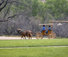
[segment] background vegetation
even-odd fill
[[[42,26],[37,25],[40,23],[49,23],[50,20],[55,20],[59,21],[63,20],[67,21],[68,19],[68,1],[66,0],[47,0],[43,3],[42,1],[36,0],[0,0],[0,35],[17,35],[17,29],[19,28],[23,30],[23,31],[28,30],[30,30],[34,32],[40,31],[40,30]],[[64,37],[68,37],[68,32],[67,34],[68,30],[67,27],[68,29],[68,23],[61,23],[64,25],[60,26],[57,26],[57,24],[56,22],[53,26],[53,30],[57,35],[58,36]]]

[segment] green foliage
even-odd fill
[[[68,11],[67,12],[68,9],[65,8],[68,8],[68,1],[66,0],[47,0],[45,3],[45,8],[47,8],[47,11],[52,15],[56,18],[54,19],[58,19],[59,18],[60,20],[60,15],[62,14],[66,14]]]
[[[63,18],[62,13],[64,16],[65,17],[68,13],[68,1],[66,0],[48,0],[44,3],[39,1],[37,2],[36,0],[34,1],[33,2],[32,10],[33,8],[32,12],[33,16],[36,16],[37,14],[42,17],[42,22],[44,22],[47,18],[51,20],[53,16],[54,19],[58,19],[62,20],[62,16]],[[49,17],[47,17],[48,15],[49,13]],[[48,13],[48,14],[47,15],[47,13]]]
[[[18,4],[13,3],[11,6],[11,10],[12,14],[14,14],[24,10],[24,6],[23,6],[20,4],[16,5]]]
[[[64,15],[65,18],[68,15],[68,1],[67,0],[48,0],[46,2],[43,3],[44,2],[38,1],[38,0],[19,0],[17,1],[18,3],[15,2],[11,4],[10,13],[9,14],[12,15],[12,14],[17,14],[17,13],[24,12],[26,13],[26,12],[29,12],[27,15],[30,14],[30,16],[34,16],[35,17],[36,15],[39,15],[42,19],[43,22],[47,19],[49,18],[49,19],[52,19],[52,16],[54,19],[59,19],[62,20],[62,18],[61,17],[63,17],[62,14]],[[8,7],[8,6],[6,8]],[[7,10],[6,10],[7,11]],[[11,13],[11,14],[10,13]]]
[[[38,0],[34,0],[33,2],[32,9],[32,15],[35,16],[37,15],[38,11]]]

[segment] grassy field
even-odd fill
[[[68,47],[46,47],[46,46],[68,46],[68,39],[32,39],[32,40],[0,40],[0,57],[68,57]],[[16,48],[16,47],[24,47],[24,48]],[[3,49],[1,49],[2,47]],[[11,47],[9,48],[9,47]],[[15,47],[15,48],[14,48]],[[26,48],[25,48],[26,47]]]
[[[68,57],[68,48],[66,47],[36,47],[32,48],[23,48],[9,49],[0,49],[0,57]]]
[[[30,40],[0,40],[0,47],[34,47],[47,46],[68,46],[68,39],[32,39]]]

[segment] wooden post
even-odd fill
[[[51,24],[51,29],[52,31],[52,26]],[[52,25],[53,23],[51,22]]]
[[[67,23],[68,21],[49,21],[52,23]]]

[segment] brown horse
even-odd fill
[[[23,38],[24,36],[26,40],[26,36],[30,38],[28,39],[32,39],[32,31],[29,30],[23,31],[20,29],[18,29],[17,31],[21,36],[21,40],[22,38],[25,39]]]
[[[32,31],[28,30],[25,30],[27,31],[23,31],[25,32],[27,37],[29,37],[29,39],[32,39]]]

